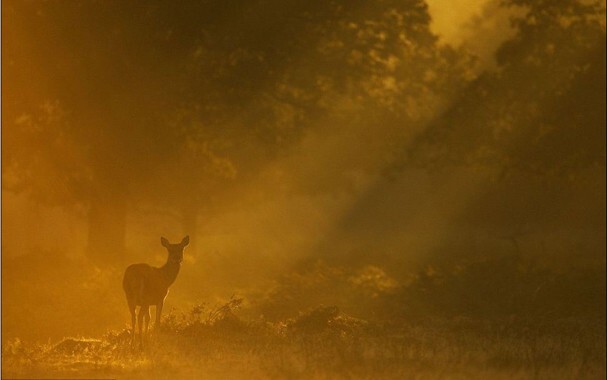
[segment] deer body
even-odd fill
[[[170,286],[174,281],[179,270],[180,266],[170,270],[164,266],[159,268],[151,266],[147,264],[133,264],[126,269],[123,283],[123,287],[127,296],[127,302],[135,306],[156,306],[164,302]]]
[[[131,316],[132,332],[131,336],[134,341],[136,322],[136,316],[138,323],[140,339],[141,344],[143,341],[143,323],[145,320],[145,332],[147,333],[150,319],[149,306],[156,306],[156,316],[155,325],[159,326],[163,305],[170,287],[175,281],[180,269],[183,258],[183,251],[190,241],[187,235],[179,244],[170,244],[165,238],[161,238],[161,243],[168,251],[168,255],[167,262],[161,267],[153,267],[147,264],[134,264],[127,267],[123,279],[123,287]],[[140,307],[138,315],[136,315],[136,306]]]

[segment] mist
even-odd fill
[[[127,265],[142,262],[160,268],[168,259],[160,237],[176,243],[190,236],[179,273],[165,302],[169,331],[187,331],[175,315],[223,304],[242,307],[240,319],[292,327],[311,310],[335,305],[342,317],[389,325],[439,320],[457,324],[462,318],[489,323],[517,320],[557,324],[562,320],[605,321],[605,10],[603,2],[457,1],[289,2],[285,1],[222,2],[65,1],[47,2],[11,1],[2,3],[2,340],[15,352],[15,341],[60,343],[65,337],[94,336],[131,327],[121,280]],[[11,374],[33,374],[14,360]],[[320,370],[313,378],[344,373]],[[596,362],[593,373],[605,373],[604,363]],[[606,349],[598,341],[590,343],[600,353]],[[588,336],[604,337],[604,329]]]

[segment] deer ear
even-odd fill
[[[190,235],[186,236],[182,239],[181,244],[184,247],[188,245],[189,243],[189,236]]]
[[[168,248],[170,243],[169,242],[166,238],[162,237],[161,238],[161,242],[162,246],[166,247],[167,248]]]

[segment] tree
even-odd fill
[[[182,136],[164,124],[164,113],[175,107],[183,78],[179,73],[192,41],[173,41],[161,26],[162,18],[155,17],[158,4],[152,2],[90,1],[46,2],[24,2],[2,4],[8,21],[4,50],[9,59],[3,64],[6,80],[3,121],[3,136],[10,149],[3,151],[3,166],[7,173],[2,184],[16,190],[27,188],[29,192],[38,195],[36,199],[59,203],[83,202],[89,209],[89,253],[99,258],[120,257],[124,249],[125,226],[130,184],[153,174],[153,167],[173,156]],[[181,9],[184,17],[190,9]]]
[[[494,223],[499,225],[548,224],[556,222],[556,216],[562,212],[563,203],[582,194],[591,194],[593,205],[601,205],[593,188],[600,187],[604,195],[605,135],[605,42],[604,9],[598,3],[574,0],[554,1],[511,0],[503,2],[506,7],[522,7],[526,12],[512,19],[517,31],[514,37],[504,43],[497,51],[498,69],[487,71],[475,78],[446,111],[436,119],[405,154],[404,164],[426,167],[449,167],[482,168],[484,173],[492,173],[486,182],[486,188],[466,210],[469,215],[484,226]],[[595,220],[587,211],[584,220]],[[591,175],[592,181],[576,181]],[[604,207],[595,207],[598,213],[604,213]],[[578,205],[583,200],[575,199]]]
[[[124,248],[127,209],[136,201],[180,208],[186,228],[196,228],[196,215],[218,188],[250,177],[264,162],[277,156],[299,139],[314,123],[335,111],[335,98],[350,105],[340,120],[345,125],[357,123],[371,135],[374,125],[385,125],[398,140],[435,107],[436,100],[460,81],[464,68],[453,49],[439,49],[429,27],[429,16],[423,0],[331,1],[290,2],[267,0],[226,2],[208,1],[184,1],[177,4],[165,1],[76,0],[61,2],[22,1],[2,4],[6,16],[3,70],[6,78],[3,102],[3,139],[9,148],[3,151],[3,187],[27,192],[40,201],[65,204],[82,203],[88,211],[90,253],[97,258],[120,257]]]
[[[502,167],[504,174],[514,171],[533,173],[540,175],[561,173],[567,175],[584,167],[601,166],[605,161],[605,85],[605,28],[601,20],[604,10],[599,4],[576,0],[554,1],[513,0],[504,2],[505,6],[524,7],[525,15],[512,19],[518,34],[501,46],[497,53],[498,70],[486,72],[473,81],[442,117],[418,140],[418,145],[409,153],[412,161],[425,162],[448,160],[461,163]]]

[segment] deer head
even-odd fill
[[[189,244],[189,236],[185,236],[180,243],[175,244],[171,244],[165,237],[161,237],[161,244],[167,249],[168,253],[168,262],[177,263],[181,263],[183,260],[183,251],[185,247]]]

